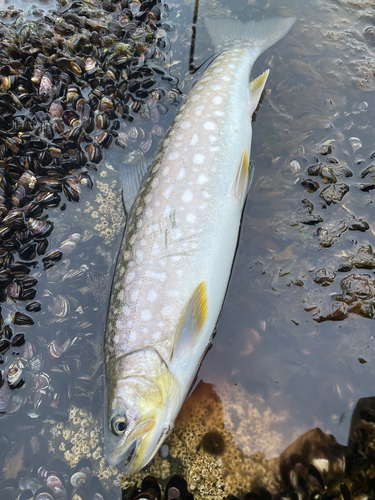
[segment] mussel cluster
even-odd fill
[[[82,459],[75,468],[70,468],[66,463],[58,459],[52,459],[48,454],[42,434],[36,434],[26,443],[24,452],[21,458],[20,469],[18,473],[18,477],[2,480],[0,484],[2,500],[110,500],[118,497],[118,492],[112,491],[107,492],[103,487],[100,480],[94,473],[89,459]],[[5,439],[2,444],[7,444]]]
[[[179,475],[175,475],[170,478],[163,493],[158,482],[154,477],[150,476],[145,477],[142,482],[141,487],[130,491],[125,491],[123,495],[123,500],[193,500],[194,496],[189,492],[188,492],[186,479]]]
[[[92,255],[98,244],[99,237],[93,237],[77,228],[72,228],[62,240],[58,248],[54,251],[55,255],[65,256],[57,266],[34,272],[43,290],[43,309],[31,330],[27,341],[24,333],[13,332],[14,326],[9,324],[4,327],[4,337],[1,341],[2,345],[0,393],[0,413],[5,416],[12,415],[22,407],[32,420],[47,417],[59,422],[68,421],[69,406],[73,401],[79,404],[92,407],[94,414],[98,413],[102,403],[101,390],[101,379],[102,369],[95,353],[94,344],[102,328],[103,318],[102,309],[94,306],[102,303],[102,293],[107,297],[110,284],[108,277],[108,265],[102,262],[102,255],[93,261]],[[41,302],[33,301],[28,303],[28,310],[39,311],[41,307]],[[15,312],[10,314],[6,321],[10,321],[11,317],[21,318],[24,313]]]
[[[74,228],[61,239],[58,248],[49,249],[55,223],[49,218],[48,209],[66,209],[68,202],[79,202],[83,188],[93,188],[93,176],[103,158],[104,149],[122,147],[133,162],[152,155],[164,133],[160,118],[167,110],[167,104],[177,95],[175,79],[169,76],[166,52],[168,48],[167,31],[172,28],[164,20],[168,7],[155,0],[104,0],[96,4],[77,1],[59,11],[44,13],[38,12],[36,21],[25,20],[21,11],[10,8],[0,14],[0,303],[0,413],[14,413],[28,400],[28,415],[37,418],[44,404],[54,411],[57,420],[67,418],[67,403],[73,392],[73,382],[57,384],[52,378],[74,379],[74,389],[82,364],[81,351],[91,356],[92,348],[82,349],[83,344],[89,344],[91,322],[76,318],[82,311],[82,292],[75,296],[73,289],[84,287],[94,294],[100,283],[85,264],[81,254],[72,268],[71,252],[78,246],[92,246],[95,238]],[[34,314],[46,306],[36,299],[38,284],[38,293],[43,292],[47,309],[35,335],[30,338],[17,329],[34,325]],[[58,291],[63,279],[73,286],[68,298]],[[14,390],[26,386],[33,391],[16,396]],[[64,397],[55,390],[57,386],[65,387]],[[67,326],[73,315],[75,327]],[[55,272],[52,266],[60,261],[58,268]]]

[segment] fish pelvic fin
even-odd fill
[[[205,26],[209,33],[216,50],[221,50],[235,48],[243,45],[251,47],[257,47],[261,50],[258,55],[263,52],[285,36],[294,24],[296,18],[275,18],[265,19],[258,21],[253,20],[246,23],[232,19],[221,19],[205,18]]]
[[[249,87],[250,95],[250,110],[251,116],[256,109],[258,105],[263,91],[269,74],[269,70],[267,70],[250,83]]]
[[[184,308],[177,330],[173,350],[171,356],[171,361],[182,357],[187,350],[196,345],[200,333],[204,325],[207,315],[208,306],[207,305],[207,286],[205,281],[201,281],[192,294]]]
[[[127,218],[128,217],[141,186],[148,174],[151,162],[145,158],[137,163],[130,164],[124,163],[120,166],[120,172],[123,197],[123,203]]]
[[[234,184],[234,193],[237,200],[242,204],[245,200],[249,190],[252,181],[253,175],[253,162],[249,162],[248,156],[247,149],[244,149],[241,158],[237,172]]]

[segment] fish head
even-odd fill
[[[173,377],[165,363],[154,349],[148,349],[130,353],[118,361],[116,370],[118,378],[110,381],[111,374],[107,372],[106,419],[104,430],[105,451],[108,463],[119,467],[125,475],[130,475],[140,470],[151,460],[158,450],[172,426],[176,414],[179,408],[176,398],[172,396],[176,391],[171,392],[172,386],[176,385]]]

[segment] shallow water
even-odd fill
[[[243,473],[242,484],[233,470],[243,471],[227,454],[224,461],[199,442],[202,435],[217,428],[224,433],[227,450],[230,439],[247,457],[262,451],[267,459],[276,457],[303,433],[316,427],[334,435],[339,444],[347,444],[353,410],[359,398],[373,396],[373,366],[375,355],[372,319],[346,310],[346,319],[316,321],[328,317],[337,301],[334,296],[342,293],[339,281],[354,273],[374,276],[370,263],[339,272],[340,264],[361,246],[374,244],[373,191],[361,191],[360,184],[373,182],[371,176],[361,179],[361,172],[372,163],[374,128],[374,39],[370,27],[374,26],[375,12],[370,1],[274,1],[248,0],[207,2],[200,0],[194,63],[196,73],[188,75],[190,46],[189,26],[192,21],[194,2],[176,3],[168,18],[176,27],[169,35],[171,42],[171,74],[179,79],[179,89],[186,94],[213,54],[201,19],[208,14],[239,16],[243,19],[277,16],[296,16],[297,22],[286,38],[260,56],[253,69],[253,79],[267,68],[271,70],[263,100],[253,125],[252,159],[255,163],[255,174],[244,212],[239,243],[228,291],[213,343],[198,374],[192,405],[186,405],[177,425],[177,432],[168,442],[171,454],[165,460],[160,457],[146,470],[165,481],[170,473],[180,472],[187,476],[189,488],[197,498],[220,498],[229,493],[240,495],[254,487],[254,475]],[[113,146],[106,153],[105,162],[94,175],[95,190],[85,192],[83,200],[78,206],[69,205],[65,212],[50,211],[57,227],[50,244],[53,249],[65,234],[77,225],[94,229],[111,244],[85,250],[71,258],[77,267],[84,261],[102,282],[102,288],[84,292],[84,313],[91,318],[90,332],[96,340],[103,331],[110,276],[121,238],[121,213],[115,214],[118,228],[111,233],[97,226],[103,214],[93,217],[98,211],[97,188],[106,196],[105,186],[109,178],[115,198],[120,202],[119,177],[111,166],[122,160],[123,153]],[[345,166],[353,172],[353,177],[338,177],[337,183],[346,184],[350,189],[340,202],[329,205],[318,195],[328,185],[321,176],[308,175],[307,168],[321,161],[330,167]],[[328,246],[321,246],[323,230],[329,224],[337,230],[338,222],[353,216],[368,222],[367,231],[346,230]],[[65,454],[63,425],[57,431],[46,427],[51,455],[61,457]],[[186,423],[204,402],[212,399],[217,415],[189,428]],[[313,225],[301,223],[305,212],[297,212],[304,198],[314,205],[312,212],[324,220]],[[67,286],[40,273],[39,291],[48,290],[54,284],[53,293],[68,294]],[[14,430],[34,423],[4,419],[1,432],[12,435]],[[314,281],[316,271],[325,268],[336,275],[326,287]],[[167,129],[180,102],[170,102],[162,123]],[[320,187],[310,193],[300,182],[307,179],[317,182]],[[91,361],[101,359],[97,340],[92,345]],[[263,485],[272,490],[276,485],[266,475]],[[209,490],[224,472],[223,486]],[[11,2],[15,7],[27,11],[26,2]],[[190,430],[197,433],[198,441],[185,438]],[[37,9],[55,8],[53,4],[39,3]],[[74,402],[79,406],[93,403],[83,398]],[[48,293],[44,292],[43,303],[48,306]],[[98,390],[100,381],[86,390]],[[186,445],[185,462],[180,454]],[[213,396],[212,389],[211,385],[222,403]],[[329,145],[333,148],[331,153],[325,154]],[[54,328],[55,322],[42,328]],[[72,423],[69,432],[77,432]],[[177,455],[183,465],[176,463]]]

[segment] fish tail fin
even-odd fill
[[[241,46],[258,47],[261,53],[270,47],[286,35],[293,25],[296,19],[294,18],[275,18],[265,19],[258,21],[253,20],[245,23],[241,21],[232,19],[223,19],[205,18],[205,24],[206,28],[209,33],[216,50],[221,50],[235,48]]]

